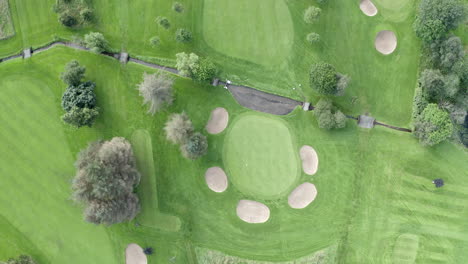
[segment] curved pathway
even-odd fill
[[[268,93],[249,87],[238,85],[228,84],[220,81],[219,85],[227,86],[230,92],[239,104],[253,110],[278,115],[286,115],[293,111],[298,106],[302,106],[304,103],[285,97]],[[80,50],[89,51],[89,49],[76,43],[60,41],[56,41],[42,47],[32,50],[32,54],[43,52],[57,46],[64,46]],[[177,69],[156,64],[130,57],[129,61],[152,68],[169,72],[173,74],[180,75]],[[400,131],[411,132],[409,129],[397,127],[377,122],[375,123],[379,125]],[[13,55],[4,58],[0,58],[0,63],[17,58],[23,57],[23,53]],[[116,53],[105,52],[101,54],[120,60],[120,54]],[[357,118],[352,116],[346,115],[347,118],[357,120]],[[310,105],[308,110],[310,111],[315,108],[311,105]]]

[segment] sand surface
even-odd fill
[[[227,127],[229,118],[229,114],[225,108],[218,107],[211,112],[210,118],[206,126],[206,129],[208,133],[213,134],[217,134],[222,132]]]
[[[363,13],[368,16],[375,16],[378,12],[377,8],[376,7],[371,0],[361,0],[360,4],[360,8]]]
[[[316,152],[311,146],[305,145],[301,147],[300,151],[300,155],[302,162],[303,172],[309,175],[312,175],[316,173],[318,169],[318,157]]]
[[[206,171],[205,175],[205,179],[208,186],[212,191],[220,193],[220,192],[224,192],[227,188],[228,186],[228,182],[227,177],[224,171],[219,167],[211,167]]]
[[[288,203],[292,208],[297,209],[302,209],[306,207],[316,198],[317,194],[317,190],[314,184],[307,182],[300,185],[294,189],[291,193],[288,198]]]
[[[393,53],[397,46],[397,38],[394,32],[387,30],[383,30],[385,31],[380,31],[377,35],[375,41],[375,48],[381,53],[387,55]]]
[[[139,245],[135,244],[129,244],[126,249],[125,253],[126,257],[126,264],[147,264],[147,258],[143,251],[143,250]]]
[[[236,209],[238,217],[242,220],[248,223],[262,223],[266,222],[269,218],[270,214],[270,212],[269,208],[265,205],[259,202],[248,200],[240,200],[238,204]]]

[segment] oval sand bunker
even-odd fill
[[[206,171],[205,175],[205,179],[208,186],[212,191],[220,193],[220,192],[224,192],[227,188],[228,186],[228,182],[227,177],[224,171],[219,167],[211,167]]]
[[[237,206],[237,207],[236,211],[239,218],[244,221],[248,223],[262,223],[266,222],[269,218],[270,214],[270,212],[269,208],[265,205],[259,202],[248,200],[240,200]]]
[[[361,0],[360,4],[360,8],[363,13],[368,16],[375,16],[378,12],[377,8],[376,7],[372,2],[371,0]]]
[[[302,162],[303,172],[309,175],[312,175],[316,173],[318,169],[318,156],[316,152],[311,146],[305,145],[301,147],[300,151],[300,155]]]
[[[229,116],[227,110],[224,108],[218,107],[211,112],[210,118],[206,126],[206,129],[208,133],[213,134],[217,134],[222,132],[227,127],[228,123]]]
[[[307,182],[300,185],[295,189],[292,191],[288,198],[288,203],[292,208],[297,209],[302,209],[306,207],[316,198],[317,192],[315,185]]]
[[[375,41],[375,48],[381,53],[387,55],[393,53],[397,46],[397,38],[394,32],[387,30],[383,30],[385,31],[380,31],[377,35]]]
[[[126,264],[147,264],[147,258],[143,251],[143,250],[139,245],[135,244],[129,244],[126,249],[125,253],[126,257]]]

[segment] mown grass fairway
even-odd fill
[[[291,186],[296,180],[299,173],[299,168],[296,147],[290,134],[288,126],[280,120],[257,114],[251,114],[247,115],[243,115],[233,122],[227,136],[224,146],[224,162],[227,168],[228,177],[242,193],[255,197],[266,199],[276,198],[284,194],[295,186]]]

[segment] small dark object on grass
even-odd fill
[[[433,180],[433,182],[437,188],[442,187],[444,185],[444,181],[441,179],[437,179]]]
[[[154,251],[152,247],[148,247],[144,249],[144,253],[147,255],[151,255],[155,252]]]

